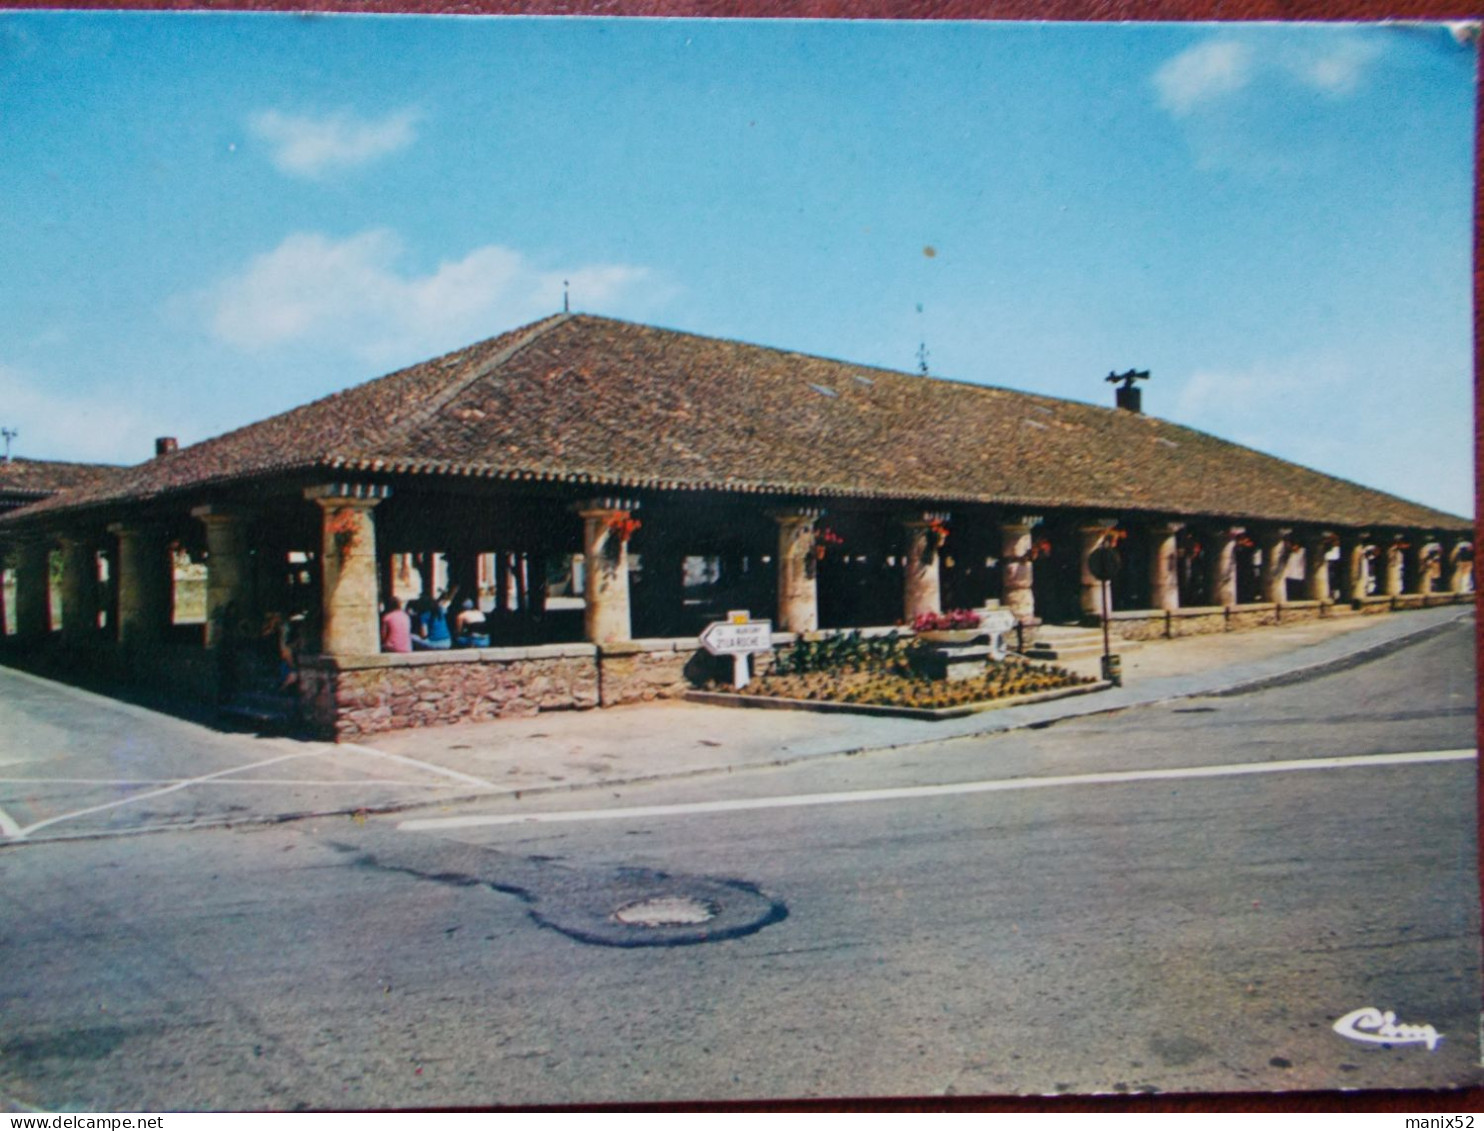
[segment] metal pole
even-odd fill
[[[1104,642],[1104,650],[1105,668],[1107,659],[1111,654],[1109,624],[1109,606],[1110,602],[1109,581],[1105,579],[1102,582],[1102,622]]]

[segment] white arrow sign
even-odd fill
[[[771,650],[771,621],[754,621],[741,624],[721,622],[714,622],[706,627],[700,638],[701,644],[713,655],[740,655]]]
[[[751,680],[747,656],[752,653],[771,651],[771,621],[753,621],[743,623],[714,622],[708,625],[700,637],[701,644],[711,655],[732,655],[734,660],[734,686],[739,690]]]

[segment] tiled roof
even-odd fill
[[[17,458],[0,461],[0,512],[26,505],[64,491],[102,483],[126,470],[116,465],[91,464]]]
[[[26,513],[150,498],[297,469],[468,476],[591,484],[596,487],[710,490],[961,503],[986,501],[1031,509],[1074,506],[1113,514],[1138,511],[1350,526],[1397,526],[1468,530],[1470,521],[1301,467],[1151,416],[1019,392],[923,377],[585,315],[559,315],[142,464],[114,481],[46,502]]]

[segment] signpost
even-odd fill
[[[729,612],[729,621],[710,623],[700,635],[700,643],[711,655],[732,655],[734,664],[734,687],[740,690],[750,682],[748,658],[750,654],[771,651],[772,626],[770,620],[752,621],[747,619],[748,613]]]
[[[1109,626],[1110,596],[1110,581],[1121,572],[1122,564],[1121,556],[1112,547],[1102,546],[1092,551],[1088,558],[1088,569],[1094,578],[1101,582],[1102,598],[1101,602],[1104,645],[1104,654],[1102,658],[1102,677],[1117,686],[1121,686],[1121,657],[1111,654]]]

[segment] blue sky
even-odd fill
[[[17,455],[136,462],[160,434],[195,441],[554,311],[569,279],[575,309],[912,371],[924,338],[933,374],[1110,404],[1109,370],[1150,369],[1149,412],[1455,513],[1472,514],[1471,219],[1475,50],[1442,27],[763,22],[7,12],[0,22],[0,424],[18,430]]]

